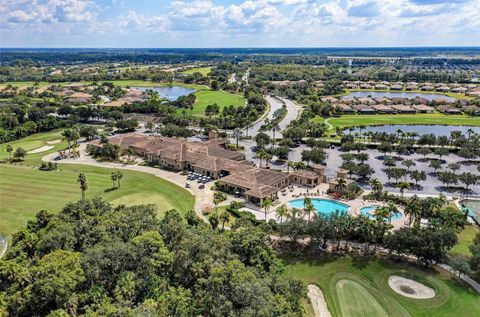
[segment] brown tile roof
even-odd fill
[[[321,176],[316,173],[311,171],[303,170],[296,170],[290,175],[295,176],[310,179],[316,179],[320,177]]]
[[[267,185],[262,185],[255,187],[245,192],[245,195],[247,195],[258,198],[265,198],[273,194],[278,191],[277,189],[271,186]]]

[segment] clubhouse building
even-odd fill
[[[227,150],[227,140],[210,135],[208,141],[191,141],[184,139],[171,138],[167,137],[147,136],[135,133],[111,137],[108,142],[118,145],[123,153],[130,151],[142,157],[148,162],[173,171],[192,171],[218,180],[219,189],[229,193],[244,197],[249,202],[261,205],[265,198],[278,199],[278,192],[293,183],[309,187],[314,187],[326,181],[324,173],[326,168],[321,165],[312,165],[309,170],[297,170],[289,174],[267,169],[259,168],[253,163],[246,161],[243,152]],[[92,146],[101,146],[100,142],[94,141]]]

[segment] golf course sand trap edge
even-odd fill
[[[395,275],[391,275],[388,280],[388,283],[392,290],[401,295],[409,298],[418,299],[429,299],[435,297],[435,290],[425,285],[411,279]]]
[[[27,152],[27,154],[33,154],[40,153],[46,151],[47,151],[53,148],[55,146],[51,146],[49,145],[47,146],[43,146],[39,148],[34,149]]]
[[[50,145],[58,144],[62,142],[62,140],[58,139],[57,140],[47,141],[46,143]]]
[[[313,284],[309,284],[308,287],[308,292],[307,294],[312,304],[315,315],[315,317],[330,317],[332,316],[328,308],[322,291],[318,286]]]

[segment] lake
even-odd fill
[[[442,99],[448,101],[454,101],[457,99],[442,94],[430,93],[405,92],[394,92],[388,91],[382,92],[378,91],[372,92],[374,91],[356,91],[342,97],[343,100],[347,99],[351,99],[355,97],[358,98],[362,98],[371,96],[373,98],[379,98],[383,97],[388,98],[407,98],[412,99],[418,96],[429,100],[438,99]]]
[[[366,130],[374,132],[385,132],[391,134],[395,134],[398,129],[402,130],[404,132],[415,132],[420,135],[425,134],[433,134],[437,136],[450,136],[451,131],[460,131],[466,135],[468,129],[472,129],[475,133],[480,133],[480,127],[476,126],[464,126],[430,125],[379,125],[377,126],[368,126],[362,130],[363,132]],[[355,128],[352,132],[360,132],[360,128]]]
[[[195,90],[193,89],[180,86],[164,86],[160,87],[132,87],[132,89],[136,89],[141,91],[145,91],[149,89],[152,90],[156,91],[159,95],[160,97],[165,98],[171,101],[177,100],[179,97],[187,95],[195,92]]]

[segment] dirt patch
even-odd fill
[[[31,150],[26,153],[29,154],[33,154],[40,153],[46,151],[47,151],[53,148],[55,146],[42,146],[42,147]]]
[[[418,299],[427,299],[435,297],[435,290],[425,285],[413,280],[399,276],[393,275],[388,278],[388,283],[392,290],[401,295],[409,298]]]
[[[316,285],[312,284],[308,285],[308,292],[307,294],[312,304],[314,312],[315,312],[315,317],[330,317],[332,316],[329,310],[328,309],[322,290]]]
[[[58,144],[62,142],[62,140],[58,139],[57,140],[47,141],[46,143],[50,145]]]

